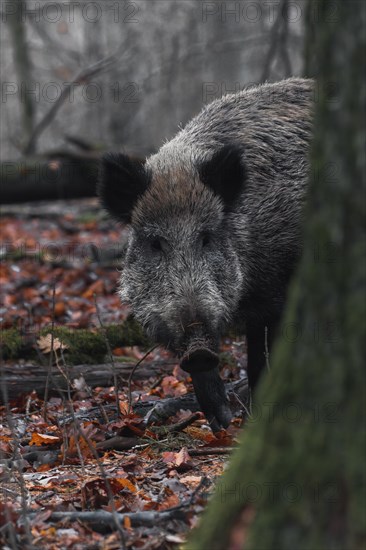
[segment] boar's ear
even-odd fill
[[[107,153],[102,158],[100,174],[97,191],[102,205],[116,220],[128,223],[131,221],[131,213],[138,199],[146,190],[149,184],[149,177],[143,162],[129,157],[120,153]]]
[[[233,204],[242,190],[244,185],[245,173],[245,167],[242,158],[242,150],[236,145],[225,145],[220,149],[209,159],[203,162],[199,168],[199,172],[202,182],[211,188],[216,194],[220,196],[224,203],[226,209],[230,209]]]

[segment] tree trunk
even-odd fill
[[[25,15],[27,7],[25,0],[19,0],[13,3],[15,9],[9,13],[8,18],[13,47],[13,52],[14,62],[17,72],[18,88],[22,113],[23,145],[27,144],[33,130],[35,118],[35,105],[33,92],[35,83],[32,79],[31,74],[31,64],[29,56],[29,46],[26,40]],[[34,153],[34,149],[27,152]]]
[[[365,434],[364,400],[365,396],[365,258],[364,217],[365,134],[364,127],[365,85],[363,79],[365,40],[365,4],[311,0],[308,5],[308,22],[315,22],[307,45],[308,74],[317,76],[316,114],[304,255],[290,292],[286,316],[271,361],[272,370],[264,377],[256,395],[255,418],[245,427],[240,448],[234,455],[229,469],[218,484],[217,491],[199,527],[188,546],[189,550],[242,548],[249,549],[311,550],[328,548],[333,550],[364,548],[366,533],[364,517],[365,491],[365,468],[364,464]]]

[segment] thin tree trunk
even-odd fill
[[[33,131],[35,119],[35,104],[34,97],[32,93],[35,84],[32,78],[32,74],[31,61],[29,55],[29,48],[26,38],[26,32],[24,20],[24,15],[26,12],[26,0],[17,0],[12,3],[15,9],[8,14],[7,18],[13,45],[13,51],[14,63],[17,71],[18,91],[20,99],[22,118],[23,140],[24,147],[28,142]],[[26,152],[31,155],[36,151],[34,147]]]

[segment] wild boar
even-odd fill
[[[120,298],[131,305],[133,313],[153,340],[165,345],[179,356],[182,368],[190,373],[199,403],[214,431],[227,426],[231,417],[224,386],[218,371],[218,345],[226,326],[239,320],[245,322],[248,347],[248,379],[251,389],[255,386],[265,363],[265,343],[270,346],[284,307],[288,284],[301,252],[302,214],[309,168],[308,154],[312,128],[313,81],[304,79],[292,78],[272,84],[266,84],[224,97],[209,104],[170,141],[142,163],[120,153],[109,153],[103,157],[99,187],[100,202],[116,220],[130,224],[130,237],[120,284]]]

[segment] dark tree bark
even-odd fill
[[[304,254],[290,292],[286,316],[271,361],[271,369],[258,388],[256,418],[244,430],[240,448],[234,455],[229,469],[218,485],[216,494],[190,544],[189,550],[242,548],[249,549],[364,549],[366,537],[364,514],[365,498],[365,421],[364,410],[365,388],[365,202],[364,180],[365,172],[365,84],[362,74],[365,67],[365,3],[310,0],[308,7],[308,23],[312,22],[307,51],[308,75],[317,77],[316,113]]]

